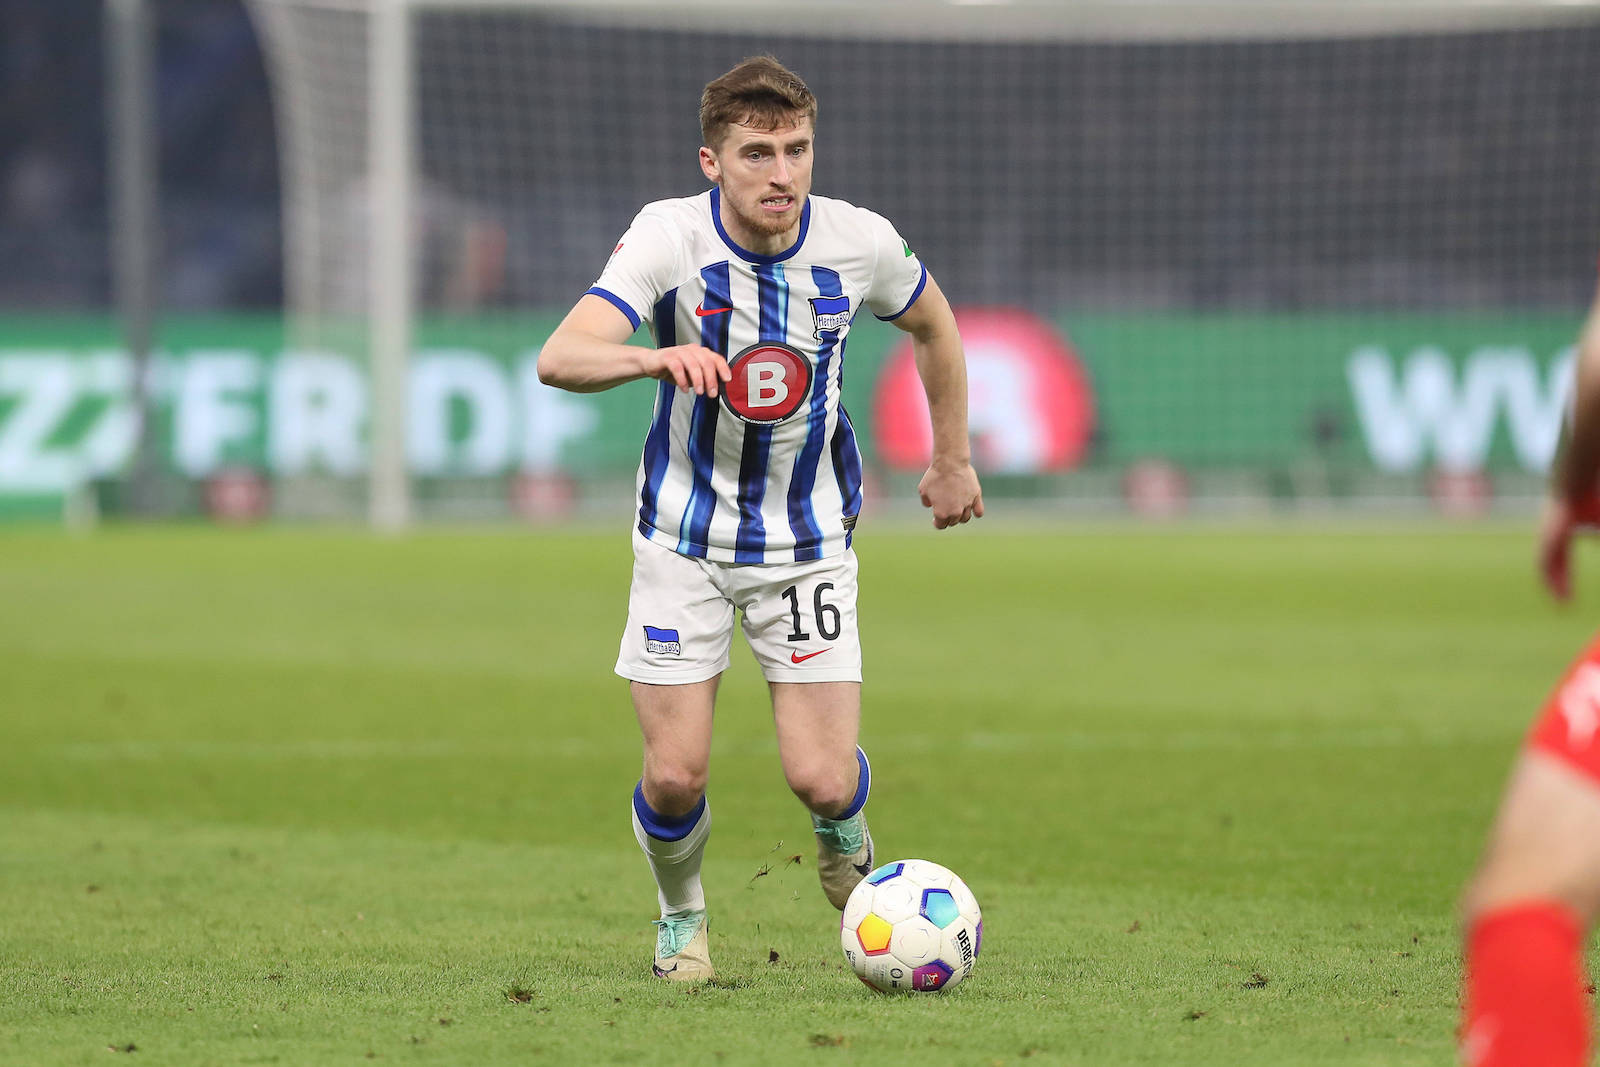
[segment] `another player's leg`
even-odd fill
[[[657,886],[660,911],[654,974],[676,980],[698,980],[712,977],[706,930],[706,906],[701,880],[701,867],[712,818],[706,796],[716,679],[689,685],[656,685],[634,682],[631,689],[644,744],[643,772],[632,799],[632,819],[635,835],[649,863]]]
[[[810,811],[817,844],[819,880],[830,903],[842,910],[855,886],[873,869],[873,844],[863,811],[870,789],[870,765],[857,743],[860,712],[860,683],[851,682],[774,683],[770,683],[780,757],[789,786]]]
[[[1515,767],[1481,865],[1466,894],[1466,993],[1462,1040],[1463,1061],[1472,1067],[1574,1067],[1588,1062],[1591,1028],[1582,960],[1584,934],[1600,912],[1600,727],[1600,644],[1589,649],[1553,696]]]

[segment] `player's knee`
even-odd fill
[[[815,764],[793,769],[788,773],[788,782],[793,792],[809,810],[828,817],[845,810],[853,800],[856,790],[857,767],[853,759],[846,770],[820,764]]]
[[[675,816],[686,814],[694,808],[706,791],[708,776],[705,767],[678,766],[655,766],[645,778],[645,789],[650,805],[664,815]]]

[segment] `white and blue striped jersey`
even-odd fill
[[[682,554],[722,562],[754,564],[812,560],[843,553],[850,544],[861,501],[861,460],[853,427],[840,402],[845,345],[852,318],[863,306],[885,321],[898,318],[922,295],[927,271],[886,218],[843,201],[813,195],[806,198],[796,244],[774,256],[763,256],[740,248],[721,225],[718,189],[697,196],[651,203],[637,215],[590,293],[609,300],[635,325],[648,321],[658,348],[697,342],[728,357],[735,376],[716,399],[681,392],[670,382],[660,382],[638,474],[638,531],[652,541]]]

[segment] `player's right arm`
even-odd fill
[[[593,294],[583,295],[541,349],[536,368],[542,383],[575,392],[596,392],[645,377],[671,382],[684,391],[716,397],[721,383],[731,379],[731,371],[724,356],[700,345],[680,345],[662,349],[649,349],[625,343],[635,330],[633,323],[609,301]]]
[[[1565,438],[1556,458],[1550,492],[1541,525],[1538,561],[1545,583],[1555,597],[1564,600],[1570,596],[1570,548],[1575,529],[1580,524],[1600,524],[1600,289],[1596,295],[1580,335],[1574,379],[1574,398]]]
[[[684,277],[682,258],[684,238],[676,222],[674,202],[658,202],[642,209],[616,246],[595,286],[582,296],[542,348],[536,365],[542,383],[577,392],[595,392],[644,377],[671,382],[682,390],[716,397],[721,383],[732,379],[725,357],[696,343],[651,350],[625,343],[650,314],[656,303]]]

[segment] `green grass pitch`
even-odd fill
[[[624,684],[611,674],[630,566],[626,532],[431,532],[393,541],[320,530],[113,529],[80,539],[40,529],[0,531],[0,1059],[17,1064],[455,1064],[521,1063],[1436,1064],[1451,1062],[1458,982],[1455,906],[1521,732],[1594,621],[1600,559],[1586,556],[1578,611],[1546,604],[1533,583],[1531,530],[1519,527],[1343,530],[1012,526],[994,518],[954,533],[868,525],[859,538],[866,676],[863,740],[877,772],[870,812],[881,858],[929,857],[963,874],[985,908],[985,949],[971,980],[944,995],[888,998],[866,989],[843,967],[835,914],[816,887],[807,818],[782,784],[761,680],[742,645],[722,692],[710,790],[716,822],[705,870],[718,982],[696,990],[648,978],[654,894],[626,821],[639,747]]]

